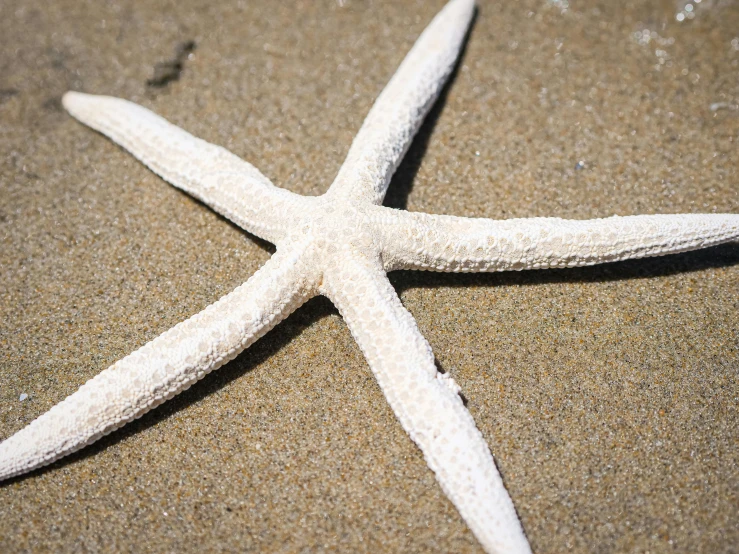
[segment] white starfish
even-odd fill
[[[397,269],[452,271],[496,271],[580,266],[678,252],[717,244],[739,238],[739,214],[633,216],[584,221],[543,218],[498,221],[403,212],[381,206],[390,178],[454,65],[474,10],[474,0],[451,0],[424,31],[370,111],[329,191],[321,197],[302,197],[273,186],[257,169],[223,149],[199,140],[147,110],[121,99],[70,92],[63,97],[64,106],[74,117],[111,138],[169,182],[196,197],[244,229],[277,245],[276,253],[254,276],[225,297],[108,368],[66,399],[0,445],[0,480],[33,470],[81,448],[138,417],[187,388],[240,353],[311,297],[322,293],[336,305],[358,343],[399,421],[422,451],[440,484],[487,552],[530,552],[529,545],[486,443],[458,395],[455,381],[437,372],[431,349],[388,281],[386,272]]]

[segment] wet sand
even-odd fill
[[[246,2],[88,3],[7,1],[0,5],[0,347],[0,438],[8,437],[118,359],[231,290],[268,259],[271,249],[156,177],[122,150],[62,112],[60,94],[70,89],[129,98],[253,163],[277,184],[306,195],[325,192],[372,102],[442,2]],[[442,365],[457,381],[500,469],[535,552],[731,552],[739,542],[739,417],[735,404],[739,388],[739,244],[694,253],[585,269],[468,276],[399,272],[390,276]],[[480,552],[480,547],[397,422],[342,320],[327,300],[311,301],[233,362],[156,411],[63,462],[0,486],[0,551],[5,552],[323,552]],[[642,213],[739,212],[739,40],[737,3],[703,1],[692,20],[676,21],[682,4],[629,2],[482,2],[458,71],[393,181],[386,204],[415,211],[498,218],[545,216],[588,218]],[[190,40],[196,50],[176,58]]]

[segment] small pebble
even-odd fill
[[[19,399],[19,401],[23,402],[24,401],[29,398],[28,394],[24,393],[21,393]]]
[[[718,102],[712,103],[709,107],[710,111],[715,112],[719,110],[724,109],[734,110],[739,108],[736,104],[732,104],[727,102]]]

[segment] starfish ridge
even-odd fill
[[[201,312],[179,324],[99,374],[66,399],[0,445],[0,480],[26,473],[88,445],[186,389],[213,370],[230,361],[311,297],[324,294],[336,305],[358,343],[399,421],[422,451],[437,480],[487,552],[530,552],[530,547],[488,447],[459,396],[459,388],[452,379],[437,372],[432,351],[385,275],[396,268],[461,272],[572,267],[679,252],[718,244],[739,238],[739,214],[629,216],[585,221],[542,218],[499,221],[404,212],[381,206],[390,178],[454,66],[475,8],[473,0],[451,0],[424,31],[370,111],[352,145],[347,158],[329,191],[321,197],[303,197],[273,186],[256,168],[225,150],[194,137],[147,110],[123,99],[70,92],[63,97],[64,107],[77,119],[111,138],[171,184],[193,195],[250,233],[276,244],[276,254],[249,280]]]

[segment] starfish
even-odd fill
[[[422,451],[440,485],[487,552],[530,552],[530,547],[487,444],[460,397],[458,385],[448,375],[439,373],[430,347],[389,282],[386,272],[401,269],[470,272],[576,267],[703,248],[739,238],[739,214],[700,214],[633,216],[580,221],[546,218],[495,220],[411,213],[381,206],[391,177],[455,65],[475,9],[474,0],[451,0],[423,32],[373,106],[354,141],[336,179],[323,196],[306,198],[276,187],[253,166],[225,150],[194,137],[142,107],[122,99],[68,91],[62,104],[75,118],[112,139],[171,184],[191,194],[245,230],[276,245],[276,253],[249,280],[207,308],[169,330],[87,382],[79,390],[0,444],[0,481],[46,465],[89,444],[158,406],[238,355],[310,298],[324,294],[335,304],[365,356],[399,422]]]

